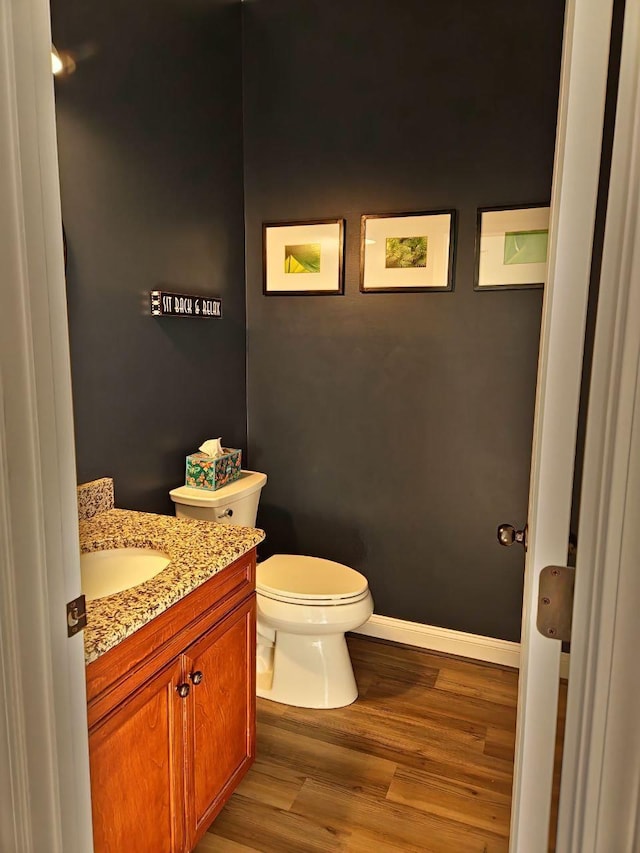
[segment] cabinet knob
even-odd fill
[[[189,675],[192,682],[196,686],[202,682],[203,678],[203,671],[195,671]]]
[[[190,687],[188,683],[182,683],[177,686],[176,690],[179,696],[184,699],[188,696],[190,691]]]

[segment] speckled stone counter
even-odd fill
[[[80,521],[91,518],[97,514],[110,510],[114,508],[114,484],[112,478],[102,478],[77,486],[78,517]]]
[[[209,578],[224,569],[263,540],[264,534],[262,530],[117,509],[110,509],[79,521],[81,552],[86,552],[122,547],[140,547],[157,549],[167,554],[171,561],[167,567],[153,578],[133,588],[87,603],[87,626],[84,632],[85,662],[89,664],[178,601]]]

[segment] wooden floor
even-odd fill
[[[414,853],[501,853],[508,850],[508,839],[517,694],[517,672],[354,636],[348,640],[360,693],[357,703],[343,709],[323,711],[301,709],[258,700],[258,757],[252,769],[196,849],[197,853]]]

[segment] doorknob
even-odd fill
[[[497,537],[498,541],[501,546],[508,547],[516,543],[522,544],[525,550],[527,550],[527,542],[528,524],[521,530],[517,530],[513,525],[504,523],[497,527]]]

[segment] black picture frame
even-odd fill
[[[283,222],[264,222],[262,228],[263,256],[263,296],[332,296],[344,294],[344,245],[346,225],[344,218],[329,218]],[[299,263],[294,255],[286,252],[290,248],[305,248],[311,249],[311,253]],[[295,275],[295,287],[288,287],[294,280],[288,280],[288,275]],[[319,269],[315,270],[315,256],[309,259],[315,250]],[[287,240],[304,242],[288,243]],[[323,270],[323,259],[327,268]],[[315,279],[316,274],[322,278]]]
[[[483,235],[486,242],[486,233],[483,229],[486,214],[514,214],[514,228],[522,228],[523,226],[516,215],[530,213],[534,211],[546,211],[546,229],[532,228],[536,231],[544,230],[548,231],[548,221],[550,206],[550,202],[539,202],[535,203],[513,204],[477,208],[474,268],[474,291],[522,290],[539,289],[544,288],[546,281],[546,269],[542,281],[533,281],[494,283],[481,283],[481,255],[483,251]],[[539,269],[539,263],[534,266]],[[531,277],[537,279],[537,275]]]
[[[368,294],[379,293],[426,293],[451,292],[454,288],[456,242],[457,236],[457,210],[450,208],[419,211],[397,212],[377,214],[364,214],[361,218],[360,249],[360,292]],[[366,247],[375,241],[367,237],[369,222],[379,224],[384,228],[384,222],[388,221],[390,231],[397,231],[400,224],[399,220],[403,220],[403,225],[407,231],[425,230],[424,261],[412,266],[391,267],[387,264],[389,240],[396,239],[406,240],[416,238],[412,233],[401,237],[390,235],[386,239],[384,262],[380,246],[374,251]],[[428,240],[429,236],[428,223],[431,217],[435,218],[431,227],[438,226],[434,233],[442,240],[446,236],[447,245],[439,248],[437,258],[442,284],[419,283],[420,278],[426,279],[433,276],[434,270],[429,268]],[[380,284],[372,285],[368,282],[367,260],[374,269],[373,276],[379,280]],[[406,270],[406,277],[414,279],[415,284],[401,284]],[[436,222],[436,218],[448,217],[448,223]],[[445,275],[441,275],[443,263],[446,267]],[[425,272],[421,277],[422,268]],[[376,232],[382,229],[376,228]]]

